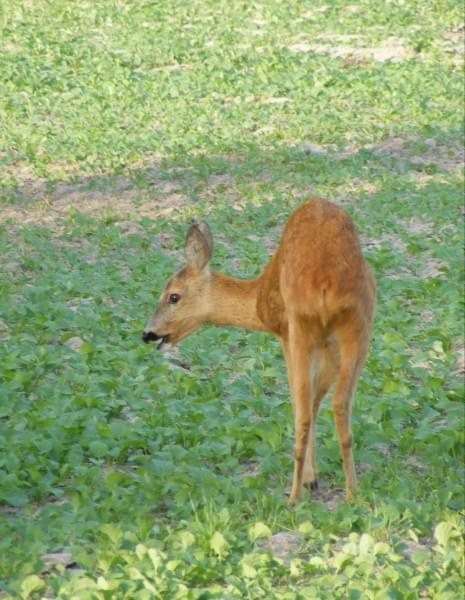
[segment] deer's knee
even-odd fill
[[[346,419],[349,413],[348,408],[346,404],[341,402],[333,402],[333,412],[336,419],[337,420]]]
[[[349,434],[342,439],[341,440],[341,446],[343,451],[349,451],[352,449],[353,443],[353,438],[351,434]]]

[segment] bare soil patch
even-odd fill
[[[377,62],[398,62],[412,58],[415,54],[414,50],[406,45],[405,41],[400,38],[394,37],[390,37],[385,40],[376,46],[369,46],[365,44],[363,37],[358,35],[323,34],[315,37],[313,43],[296,43],[287,47],[291,52],[300,53],[313,52],[319,54],[328,54],[335,58],[350,58],[361,61],[368,60],[373,60]]]
[[[15,200],[13,204],[1,206],[0,223],[10,220],[22,224],[31,224],[54,228],[74,211],[94,217],[110,216],[115,220],[121,221],[122,233],[138,234],[137,225],[131,224],[131,216],[155,218],[173,213],[180,213],[187,207],[192,206],[199,196],[207,206],[214,204],[217,193],[228,193],[235,208],[241,210],[236,178],[229,174],[211,175],[208,180],[200,180],[187,168],[173,168],[163,172],[159,168],[160,158],[149,159],[147,165],[133,165],[125,175],[112,175],[80,176],[71,181],[60,181],[53,186],[42,178],[34,179],[30,172],[21,168],[16,175],[24,182],[14,192]],[[458,139],[445,145],[431,138],[425,140],[414,134],[392,137],[377,144],[351,145],[339,152],[333,145],[322,145],[309,142],[302,144],[301,149],[308,154],[323,156],[330,160],[345,160],[367,150],[375,157],[386,157],[402,165],[404,170],[421,173],[425,167],[433,166],[446,172],[457,172],[464,167],[465,154],[463,146]],[[346,201],[348,192],[376,193],[376,187],[367,180],[354,178],[334,199],[338,201]],[[270,172],[264,171],[263,176],[256,176],[257,185],[270,179]],[[294,189],[284,186],[286,193],[296,194]],[[143,183],[137,181],[138,173],[142,173]],[[280,183],[276,182],[275,189],[280,190]],[[426,182],[432,176],[426,175]],[[302,189],[297,195],[302,196]],[[237,156],[235,162],[242,158]]]
[[[282,531],[284,532],[279,532],[273,535],[267,540],[259,544],[263,549],[268,551],[275,556],[286,562],[287,562],[297,555],[299,550],[303,543],[302,535],[298,533],[288,532]]]
[[[146,216],[153,218],[180,210],[192,202],[188,195],[180,191],[179,181],[164,181],[150,184],[148,188],[139,189],[132,184],[130,177],[119,176],[108,188],[97,190],[89,189],[88,182],[68,183],[58,184],[53,192],[48,192],[44,186],[37,182],[28,182],[19,189],[20,201],[12,205],[3,206],[0,215],[0,223],[10,220],[20,223],[53,227],[57,222],[69,217],[73,210],[90,216],[119,215],[123,223],[124,233],[137,233],[135,224],[129,227],[127,217],[137,212],[138,217]]]
[[[454,140],[445,145],[432,138],[424,139],[415,134],[408,134],[404,136],[394,136],[376,144],[366,144],[362,146],[355,144],[351,145],[340,151],[336,151],[334,145],[329,144],[325,145],[307,142],[300,146],[301,150],[308,154],[319,156],[326,156],[330,159],[343,160],[356,156],[363,151],[370,151],[376,157],[392,159],[397,162],[414,170],[417,166],[419,170],[428,166],[432,166],[447,172],[455,172],[464,168],[465,156],[465,150],[461,140]],[[432,175],[424,175],[425,181],[429,181]]]
[[[465,348],[461,347],[456,350],[457,358],[454,369],[453,374],[459,376],[465,376]]]
[[[131,216],[155,218],[172,213],[181,212],[187,207],[192,206],[200,197],[207,206],[213,203],[217,193],[227,193],[236,201],[236,178],[228,174],[213,174],[207,180],[195,174],[192,169],[181,167],[174,167],[162,170],[159,165],[162,161],[158,156],[139,164],[135,164],[128,168],[124,175],[99,174],[90,176],[77,174],[65,168],[65,175],[73,178],[67,180],[51,182],[41,178],[34,178],[32,171],[19,166],[13,175],[20,183],[17,188],[9,192],[13,203],[3,205],[0,211],[0,223],[10,220],[22,224],[30,224],[53,228],[75,211],[93,217],[107,216],[121,222],[122,233],[137,234],[137,224],[129,224]]]
[[[413,134],[403,137],[391,137],[377,145],[367,145],[363,148],[372,150],[375,155],[392,157],[403,162],[408,162],[415,165],[422,166],[432,165],[448,172],[452,172],[464,167],[465,153],[463,145],[458,141],[451,142],[446,146],[439,143],[433,138],[423,140],[418,136]],[[420,144],[423,148],[416,148],[415,146]]]
[[[463,68],[465,55],[464,48],[464,40],[465,26],[463,25],[447,32],[441,42],[441,46],[446,53],[452,56],[452,62],[455,67],[459,68]]]

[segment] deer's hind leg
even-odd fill
[[[331,340],[327,340],[314,351],[314,360],[312,365],[314,369],[311,402],[311,407],[312,415],[306,456],[303,477],[303,484],[312,491],[318,489],[318,475],[316,453],[316,423],[321,403],[335,379],[338,371],[338,352],[336,344]]]
[[[340,350],[340,368],[333,400],[333,411],[341,449],[346,486],[346,499],[351,500],[357,487],[357,481],[352,452],[352,445],[353,441],[351,427],[351,421],[352,403],[358,379],[365,360],[368,346],[369,329],[363,320],[355,314],[352,318],[340,326],[337,331]]]
[[[294,473],[290,500],[292,504],[300,498],[303,484],[303,477],[310,431],[312,427],[312,414],[310,402],[312,384],[310,374],[313,340],[309,337],[308,326],[303,318],[294,315],[289,320],[289,339],[284,345],[293,407],[295,426],[295,444]]]

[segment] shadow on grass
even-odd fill
[[[409,177],[412,188],[423,187],[438,173],[449,175],[458,174],[463,167],[464,153],[458,132],[442,132],[438,130],[427,138],[419,132],[412,131],[387,139],[376,145],[350,146],[340,149],[315,145],[290,147],[264,148],[256,144],[232,148],[228,155],[200,153],[169,159],[150,157],[142,163],[128,166],[123,172],[71,176],[65,180],[45,179],[41,178],[17,181],[0,189],[0,203],[3,199],[0,222],[10,220],[26,223],[49,226],[77,211],[94,217],[106,216],[139,218],[143,217],[156,218],[189,209],[194,212],[199,209],[208,212],[214,211],[217,197],[240,206],[246,197],[262,202],[286,196],[302,200],[313,195],[324,195],[340,203],[355,196],[369,196],[383,189],[373,182],[382,180],[387,189],[394,187],[388,178]],[[448,138],[448,143],[435,141]]]

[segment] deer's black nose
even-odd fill
[[[142,337],[144,343],[148,343],[152,341],[156,341],[161,338],[153,332],[151,331],[144,331]]]

